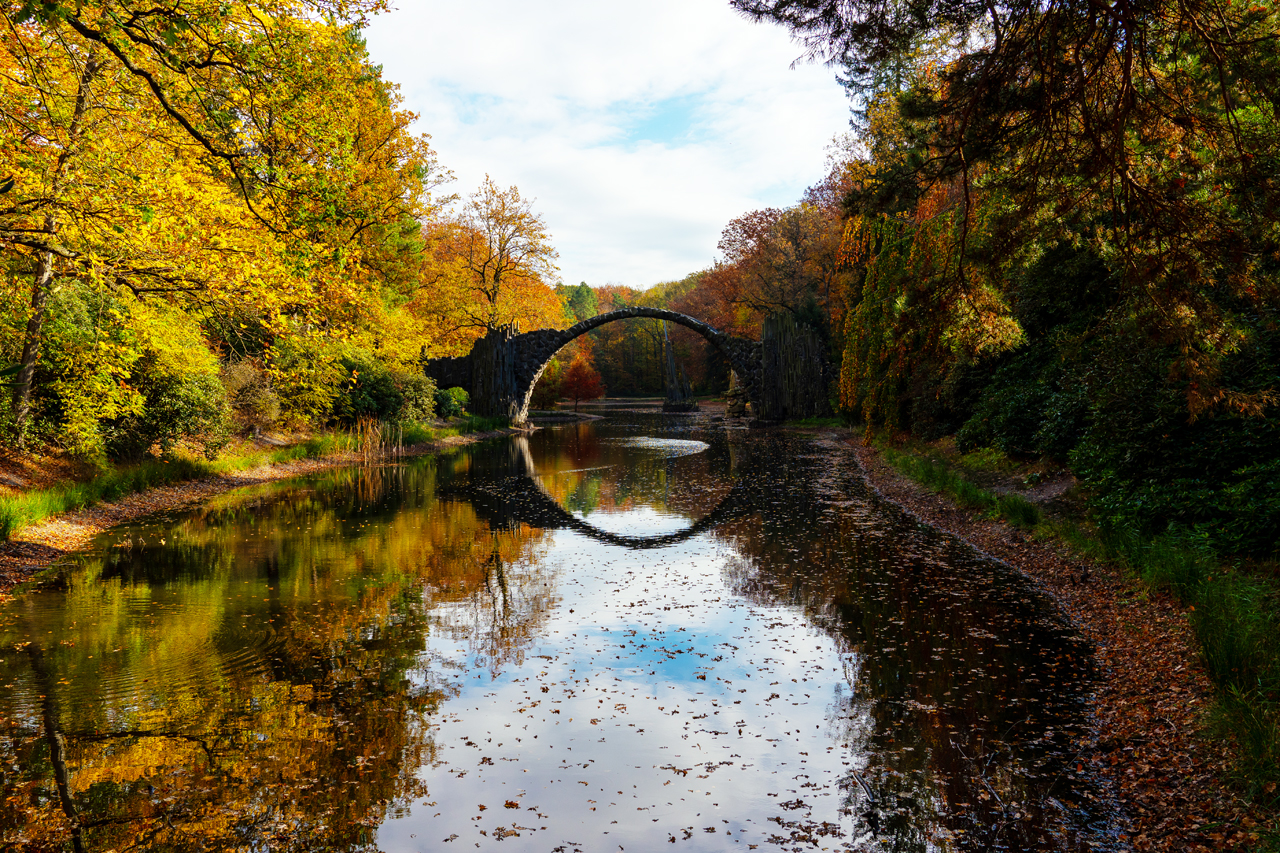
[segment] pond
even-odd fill
[[[0,609],[0,751],[4,770],[0,838],[6,848],[37,850],[686,850],[1104,850],[1124,847],[1106,791],[1079,770],[1071,745],[1088,726],[1091,652],[1029,580],[878,499],[862,480],[848,444],[836,436],[738,428],[708,418],[619,412],[606,420],[561,426],[391,465],[354,468],[225,495],[198,509],[114,529],[59,572]]]

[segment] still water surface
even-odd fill
[[[848,447],[835,438],[726,428],[707,419],[620,413],[605,421],[554,428],[402,464],[349,470],[227,495],[197,511],[117,528],[57,577],[0,609],[0,759],[4,766],[0,842],[26,850],[658,850],[1098,850],[1121,846],[1104,793],[1076,774],[1071,742],[1087,725],[1089,651],[1025,579],[879,501],[860,479]]]

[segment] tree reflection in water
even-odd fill
[[[227,498],[174,524],[162,522],[118,529],[98,552],[0,613],[0,643],[9,650],[0,666],[6,693],[3,708],[4,801],[0,839],[28,850],[92,849],[375,849],[373,828],[429,791],[417,772],[432,762],[435,751],[429,720],[448,693],[426,676],[419,659],[427,634],[438,626],[469,642],[495,667],[517,663],[552,598],[553,580],[530,558],[541,534],[530,528],[491,530],[464,504],[439,504],[435,497],[436,461],[423,460],[406,467],[353,469],[312,480],[304,488],[270,487]]]
[[[836,740],[857,758],[843,782],[845,806],[864,838],[891,839],[884,849],[924,851],[948,838],[971,850],[1044,850],[1052,836],[1060,849],[1096,849],[1113,819],[1103,792],[1071,782],[1071,744],[1087,730],[1083,704],[1090,680],[1090,657],[1082,640],[1051,615],[1053,607],[1026,579],[874,498],[863,480],[833,467],[777,466],[774,460],[804,455],[811,443],[778,435],[770,443],[754,442],[739,449],[736,468],[746,481],[767,484],[755,517],[723,526],[714,534],[732,541],[739,556],[726,567],[726,582],[739,594],[761,603],[789,601],[840,640],[846,684],[829,711]],[[841,513],[830,512],[833,503],[845,504]]]
[[[1115,835],[1102,793],[1074,776],[1069,751],[1085,720],[1089,654],[1027,582],[877,501],[855,474],[846,449],[831,439],[709,428],[702,420],[666,419],[627,425],[579,425],[400,465],[362,468],[229,495],[196,512],[117,529],[73,566],[0,610],[0,759],[4,768],[0,843],[29,850],[312,850],[435,849],[443,835],[543,850],[591,826],[633,848],[675,838],[691,851],[771,841],[783,849],[969,850],[1061,848],[1108,849]],[[512,789],[541,772],[541,808],[513,812],[490,835],[467,814],[481,792]],[[635,814],[606,816],[605,788],[630,792]],[[723,825],[697,825],[708,805],[725,810]],[[467,734],[494,733],[480,757]],[[636,433],[681,439],[635,444]],[[406,840],[432,826],[430,843]]]

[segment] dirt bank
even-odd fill
[[[53,517],[20,531],[14,539],[0,544],[0,600],[9,597],[14,588],[67,554],[87,548],[96,536],[112,526],[153,513],[179,509],[197,504],[215,495],[239,488],[304,475],[323,470],[360,463],[362,457],[353,453],[341,453],[319,458],[264,465],[227,475],[182,482],[134,494],[113,502],[100,504]],[[448,448],[520,432],[513,428],[452,437],[406,448],[403,453],[410,456],[436,453]]]
[[[1095,646],[1100,672],[1093,703],[1096,729],[1092,740],[1081,744],[1078,762],[1109,781],[1131,823],[1125,836],[1135,849],[1145,851],[1215,851],[1251,849],[1260,815],[1227,784],[1233,755],[1220,741],[1205,739],[1203,733],[1214,690],[1199,661],[1199,652],[1184,609],[1168,596],[1150,593],[1111,567],[1072,557],[1061,547],[1034,540],[1002,522],[988,520],[903,477],[885,463],[875,449],[854,438],[850,441],[868,481],[881,495],[927,523],[947,531],[1023,571],[1056,599],[1066,614]]]

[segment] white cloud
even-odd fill
[[[366,34],[373,61],[383,64],[386,78],[400,84],[407,107],[421,114],[417,130],[431,134],[442,163],[458,176],[455,192],[470,193],[487,172],[501,185],[516,184],[544,216],[558,246],[563,280],[643,286],[681,277],[712,262],[719,233],[730,218],[756,208],[794,203],[804,188],[822,178],[826,143],[847,127],[848,104],[830,69],[814,66],[788,67],[800,50],[779,27],[750,24],[733,13],[725,0],[654,0],[641,6],[572,0],[550,2],[401,0],[399,9],[375,19]]]

